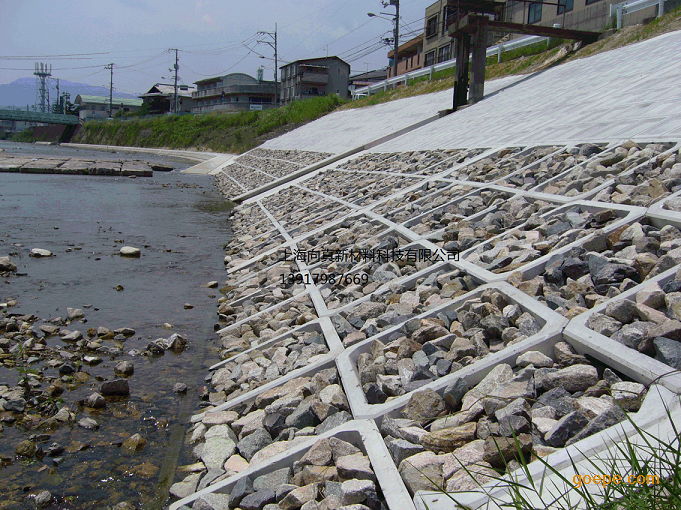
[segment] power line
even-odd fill
[[[320,29],[344,7],[351,0],[346,0],[341,7],[332,14],[322,22],[319,25],[294,47],[289,51],[292,51],[296,49],[304,42]]]
[[[4,56],[0,55],[0,60],[20,60],[24,59],[28,60],[37,59],[58,59],[76,57],[80,57],[98,55],[108,55],[110,52],[100,52],[98,53],[83,53],[69,54],[47,55],[42,55],[38,56],[34,55],[22,56]]]

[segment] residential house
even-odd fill
[[[399,75],[422,68],[424,65],[423,44],[424,40],[424,34],[422,34],[404,43],[398,47],[398,64],[397,75]],[[388,53],[389,62],[388,77],[394,77],[394,49]]]
[[[606,0],[554,0],[558,5],[551,5],[538,2],[524,2],[517,0],[507,0],[504,15],[504,21],[551,26],[557,25],[563,28],[590,31],[599,31],[612,25],[615,21],[611,14],[611,7],[621,2]],[[640,23],[657,15],[658,5],[654,5],[641,10],[627,14],[623,17],[623,26],[628,26]],[[666,0],[665,5],[665,13],[671,8],[673,0]]]
[[[385,69],[369,71],[364,73],[359,73],[349,77],[349,91],[351,95],[355,89],[364,87],[385,81],[388,75],[388,70],[386,67]]]
[[[249,75],[242,73],[233,73],[227,75],[196,81],[197,88],[192,94],[192,98],[196,101],[196,105],[192,109],[192,113],[205,113],[213,111],[229,111],[260,110],[275,107],[275,93],[276,89],[275,82],[271,81],[258,80]]]
[[[161,114],[174,111],[174,106],[175,90],[174,85],[170,84],[157,83],[152,87],[146,93],[139,96],[148,107],[149,114]],[[178,85],[178,113],[189,113],[197,103],[191,94],[196,91],[196,87],[184,85]]]
[[[112,117],[121,110],[126,113],[131,112],[137,112],[141,107],[143,102],[142,99],[128,98],[118,98],[114,97],[112,103],[112,110],[110,113],[110,98],[102,96],[80,95],[76,95],[75,103],[79,108],[79,118],[85,121],[90,120],[100,120]]]
[[[283,105],[293,101],[317,96],[335,94],[344,99],[348,99],[349,89],[350,65],[338,57],[333,57],[307,59],[295,61],[281,67],[281,93],[280,100]]]

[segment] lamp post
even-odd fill
[[[394,16],[394,66],[393,77],[397,76],[398,72],[398,49],[399,41],[398,43],[399,33],[399,0],[389,0],[389,2],[385,1],[382,2],[384,7],[386,7],[389,5],[393,5],[396,7],[396,11],[394,15],[387,13],[378,13],[383,14],[390,16]],[[373,13],[372,13],[367,13],[369,17],[382,17]]]

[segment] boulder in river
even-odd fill
[[[119,252],[121,256],[139,258],[141,255],[141,250],[138,248],[133,247],[129,246],[123,246],[120,250]]]

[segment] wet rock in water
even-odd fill
[[[84,318],[85,315],[83,310],[82,309],[74,308],[67,308],[67,315],[70,320],[75,320]]]
[[[122,361],[115,365],[114,369],[114,373],[122,375],[129,376],[133,375],[134,371],[134,366],[132,362],[128,361]]]
[[[176,383],[173,387],[173,392],[179,394],[186,394],[188,389],[186,384],[184,383]]]
[[[44,249],[37,248],[35,248],[30,251],[29,255],[32,257],[38,258],[45,257],[51,257],[52,255],[53,254],[49,251]]]
[[[190,474],[183,480],[174,484],[170,487],[170,493],[174,496],[181,499],[186,497],[194,493],[202,474]]]
[[[125,246],[121,248],[119,252],[121,256],[139,258],[141,255],[141,250],[138,248],[133,247],[129,246]]]
[[[87,407],[98,408],[103,408],[106,406],[106,402],[104,398],[101,394],[95,392],[85,399],[85,404]]]
[[[134,335],[136,331],[132,328],[126,327],[122,327],[124,328],[119,328],[114,330],[114,334],[117,335],[122,335],[126,337],[130,337]]]
[[[32,441],[28,440],[24,440],[17,445],[15,449],[15,453],[20,456],[31,458],[35,455],[36,451],[36,446]]]
[[[216,288],[219,286],[219,282],[217,281],[211,281],[206,284],[206,286],[209,288]]]
[[[48,505],[51,501],[52,500],[52,496],[50,492],[48,491],[42,491],[36,495],[35,499],[35,503],[40,507]]]
[[[102,384],[100,389],[100,393],[105,396],[129,396],[130,392],[129,388],[128,381],[124,379],[117,379],[117,380],[106,382]]]
[[[123,442],[121,447],[126,450],[131,451],[141,451],[146,445],[146,440],[139,434],[135,434],[131,436]]]
[[[17,268],[17,266],[11,261],[10,257],[6,256],[2,256],[4,257],[0,257],[0,271],[15,272],[16,272]]]
[[[74,366],[68,363],[65,363],[59,367],[59,374],[62,375],[67,375],[72,374],[76,371]]]
[[[99,425],[94,419],[90,418],[82,418],[82,419],[78,421],[78,426],[90,430],[95,430],[99,428]]]
[[[195,306],[189,303],[185,303],[184,305],[184,309],[193,309],[194,307]]]

